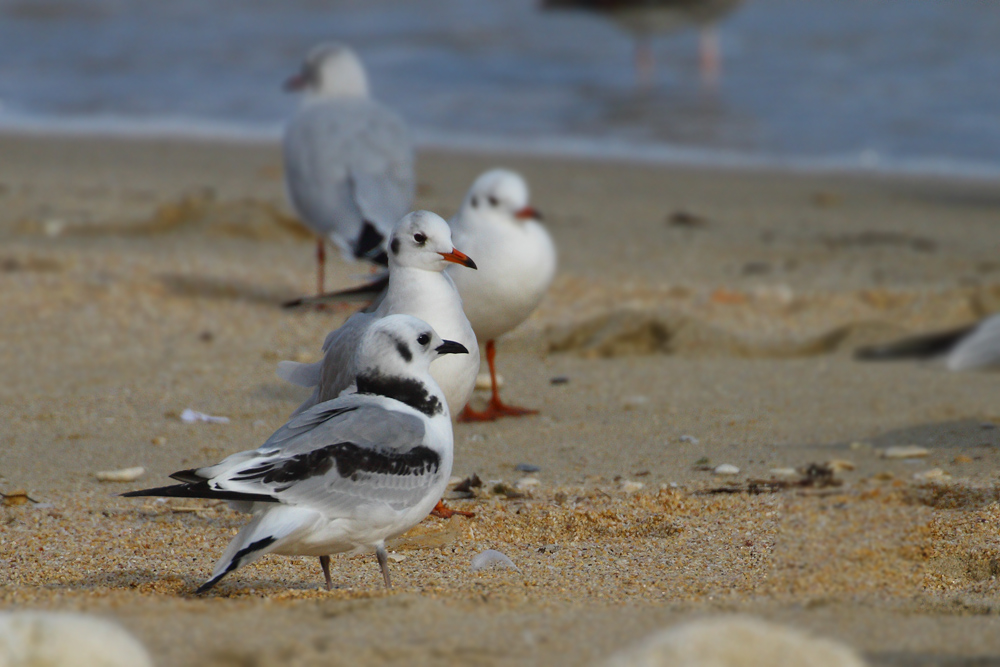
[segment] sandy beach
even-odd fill
[[[720,170],[424,151],[419,156],[417,206],[450,217],[476,174],[497,165],[525,175],[561,254],[557,281],[534,317],[497,344],[505,399],[541,410],[539,416],[455,427],[456,477],[479,476],[484,485],[448,503],[476,513],[475,519],[428,520],[395,545],[394,590],[384,591],[374,557],[333,558],[334,591],[326,592],[316,559],[271,556],[230,576],[207,597],[191,596],[244,517],[216,502],[125,500],[118,493],[166,483],[169,473],[260,445],[308,393],[275,377],[278,360],[315,361],[325,335],[352,311],[285,311],[281,302],[312,290],[314,242],[293,218],[284,197],[280,153],[276,144],[0,134],[0,492],[0,609],[82,610],[116,619],[147,645],[159,665],[508,664],[596,664],[618,649],[679,620],[736,612],[761,616],[848,643],[875,665],[1000,665],[1000,539],[1000,388],[997,373],[951,373],[935,362],[859,363],[850,357],[854,346],[964,324],[1000,309],[1000,261],[997,256],[1000,186],[992,182],[877,175]],[[520,568],[472,572],[470,556],[489,548],[501,550]],[[334,259],[327,285],[348,287],[366,278],[367,268]],[[148,472],[136,482],[98,482],[93,473],[137,466]],[[230,418],[229,424],[182,423],[185,408]],[[919,457],[886,458],[889,447],[922,447]],[[719,463],[739,468],[734,476],[712,474]]]

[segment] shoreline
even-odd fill
[[[726,149],[662,144],[641,145],[608,138],[558,137],[539,142],[535,137],[495,137],[418,129],[413,132],[417,152],[484,155],[564,161],[573,160],[602,164],[738,171],[780,172],[793,174],[898,178],[921,178],[991,183],[1000,179],[1000,165],[936,156],[884,159],[872,151],[850,154],[818,156],[759,155]],[[16,137],[23,135],[39,138],[119,139],[137,141],[167,141],[266,146],[280,144],[283,124],[228,123],[184,118],[145,121],[110,117],[105,119],[4,119],[0,116],[0,135]]]

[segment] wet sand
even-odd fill
[[[336,591],[319,591],[322,576],[314,559],[269,557],[228,577],[210,597],[189,597],[244,517],[214,503],[127,501],[116,493],[166,482],[166,474],[260,444],[305,396],[273,375],[277,360],[315,360],[324,335],[350,312],[286,312],[277,304],[313,288],[313,244],[292,219],[283,197],[280,158],[274,145],[0,135],[0,410],[0,492],[23,490],[35,501],[0,507],[0,601],[3,607],[86,610],[117,618],[145,642],[161,665],[590,663],[666,624],[706,614],[742,611],[804,627],[855,646],[874,664],[974,664],[973,657],[1000,656],[996,598],[1000,396],[996,373],[949,373],[934,363],[859,364],[849,356],[853,346],[911,332],[960,325],[1000,308],[1000,263],[995,256],[1000,187],[987,183],[877,176],[707,170],[424,152],[419,159],[418,206],[450,216],[476,174],[498,164],[524,173],[560,251],[560,275],[536,316],[498,344],[505,398],[541,410],[539,417],[456,427],[456,474],[485,480],[472,498],[449,501],[478,515],[473,520],[429,520],[397,550],[394,591],[382,591],[374,558],[333,558]],[[470,556],[488,547],[504,551],[522,570],[469,571]],[[140,465],[149,472],[137,483],[98,483],[92,473]],[[329,286],[354,284],[367,270],[337,260],[328,273]],[[185,407],[231,418],[229,425],[183,424],[178,417]],[[921,458],[885,459],[882,451],[898,444],[927,448]],[[776,477],[771,471],[833,462],[827,472]],[[711,474],[723,462],[740,468],[734,477]],[[525,481],[519,462],[540,467]]]

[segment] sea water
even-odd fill
[[[656,68],[648,86],[636,83],[633,37],[607,18],[580,12],[542,11],[534,0],[0,0],[0,129],[182,135],[239,139],[276,139],[296,102],[280,88],[311,46],[328,39],[353,45],[367,66],[375,96],[407,118],[420,145],[660,162],[883,170],[1000,177],[1000,2],[993,0],[749,0],[718,24],[723,61],[720,80],[712,86],[699,74],[697,26],[653,39]]]

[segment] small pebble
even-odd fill
[[[852,461],[840,459],[834,459],[826,463],[827,468],[834,472],[834,473],[844,471],[852,471],[856,469],[856,465]]]
[[[499,551],[492,549],[488,549],[473,556],[471,560],[471,567],[472,571],[477,571],[492,567],[496,567],[513,569],[519,572],[521,571],[506,555]]]
[[[883,471],[873,475],[873,479],[880,481],[886,481],[893,480],[896,476],[892,473],[887,471]]]
[[[740,473],[740,469],[736,466],[728,463],[724,463],[717,466],[713,469],[713,474],[723,476],[736,475]]]
[[[162,436],[157,436],[152,438],[150,442],[154,445],[159,446],[166,445],[167,441],[166,437]]]
[[[626,480],[621,483],[621,490],[626,493],[633,493],[642,489],[645,487],[645,483],[634,481]]]
[[[971,457],[964,455],[959,455],[954,458],[953,463],[969,463],[973,461]]]
[[[799,475],[798,471],[793,468],[776,468],[768,471],[774,477],[795,477]]]
[[[550,384],[555,385],[567,384],[570,381],[568,376],[555,376],[550,379]]]
[[[404,561],[408,557],[405,555],[393,552],[387,554],[388,561],[389,560],[396,563]]]
[[[699,441],[696,437],[689,435],[682,435],[677,439],[681,442],[698,445]]]
[[[560,550],[560,546],[556,544],[547,544],[538,548],[538,553],[554,553],[559,550]]]
[[[649,401],[648,397],[641,395],[635,395],[622,398],[622,402],[623,408],[627,410],[634,409],[647,404]]]
[[[520,472],[531,473],[535,473],[540,471],[542,467],[532,464],[524,463],[520,463],[515,466],[515,470]]]
[[[922,458],[928,456],[930,452],[925,448],[913,445],[907,446],[898,446],[888,447],[880,453],[882,457],[888,459]]]
[[[930,482],[933,481],[945,481],[951,479],[951,475],[939,468],[935,468],[923,472],[914,474],[913,478],[918,481]]]
[[[860,441],[855,441],[849,444],[850,450],[859,451],[866,451],[871,449],[871,445],[868,443]]]
[[[981,428],[985,430],[992,430],[997,428],[997,424],[990,422],[984,422],[980,424]]]
[[[534,477],[523,477],[515,482],[514,487],[517,489],[522,490],[538,486],[541,484],[541,481]]]
[[[48,219],[43,222],[43,230],[46,236],[50,238],[54,238],[60,236],[66,227],[65,221],[58,219]]]
[[[145,469],[140,466],[128,468],[108,471],[99,471],[94,473],[95,478],[99,481],[104,482],[129,482],[137,480],[145,474]]]

